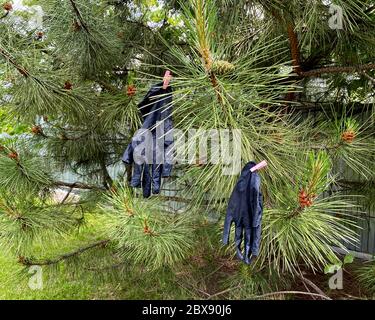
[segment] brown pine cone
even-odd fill
[[[36,36],[37,40],[41,40],[43,38],[44,34],[44,32],[40,31],[36,33]]]
[[[11,11],[13,8],[13,6],[11,2],[7,2],[3,4],[3,9],[6,11]]]
[[[70,81],[66,81],[64,85],[64,89],[67,90],[72,90],[73,86],[73,85]]]
[[[299,195],[298,195],[300,200],[306,199],[307,197],[307,195],[303,189],[301,191],[300,189]]]
[[[42,128],[39,126],[33,126],[31,130],[31,131],[34,135],[38,135],[42,133]]]
[[[148,220],[144,219],[144,228],[143,232],[146,234],[152,234],[152,232],[148,225],[147,221]]]
[[[75,21],[72,25],[73,30],[77,32],[78,31],[81,29],[81,26],[78,21]]]
[[[312,206],[312,199],[311,195],[306,194],[305,190],[302,189],[299,193],[298,197],[299,199],[300,206],[303,208]]]
[[[354,140],[356,136],[355,132],[351,130],[348,130],[343,133],[341,137],[343,141],[347,142],[348,143],[352,143]]]
[[[137,90],[135,86],[133,85],[128,85],[127,88],[127,94],[129,97],[133,97],[136,94]]]
[[[14,160],[18,160],[19,157],[17,152],[13,151],[9,153],[8,156],[9,158]]]

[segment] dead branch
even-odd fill
[[[261,299],[274,296],[286,294],[305,295],[307,295],[313,297],[319,297],[325,300],[332,300],[332,299],[324,295],[313,293],[306,292],[300,291],[281,291],[277,292],[274,292],[261,295],[253,297],[255,298],[253,299]]]
[[[108,244],[110,240],[102,240],[97,242],[96,242],[86,246],[80,248],[74,251],[60,256],[54,259],[38,260],[34,260],[24,257],[19,257],[19,263],[20,263],[25,266],[32,266],[34,265],[43,266],[56,264],[60,262],[68,259],[74,256],[77,256],[91,249],[98,247],[104,247]]]

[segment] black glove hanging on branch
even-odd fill
[[[252,173],[250,169],[257,165],[253,162],[249,162],[243,169],[239,179],[230,198],[224,225],[223,241],[225,245],[229,245],[229,241],[231,225],[234,223],[235,227],[235,241],[238,258],[245,262],[247,264],[251,264],[251,258],[258,255],[259,251],[261,235],[261,224],[263,208],[262,199],[262,195],[260,189],[260,177],[257,172]]]
[[[143,118],[144,122],[140,130],[138,130],[125,152],[122,159],[125,164],[134,164],[134,168],[131,182],[131,186],[136,188],[143,187],[143,196],[146,198],[150,197],[151,193],[156,194],[160,194],[161,182],[162,177],[170,177],[172,169],[172,156],[171,149],[173,145],[172,101],[172,89],[169,85],[165,90],[163,87],[163,83],[159,83],[151,88],[143,100],[138,106]]]

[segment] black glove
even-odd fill
[[[261,234],[261,224],[263,208],[262,201],[262,195],[260,189],[260,177],[256,172],[252,173],[250,169],[257,164],[250,162],[245,166],[230,198],[225,221],[223,239],[224,244],[229,244],[229,236],[232,223],[235,225],[235,241],[237,254],[238,258],[245,262],[246,264],[250,264],[252,257],[257,256],[259,253]],[[244,238],[244,244],[242,250],[242,244]]]

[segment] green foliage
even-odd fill
[[[361,115],[357,116],[351,115],[354,111],[349,105],[348,109],[344,108],[342,112],[329,111],[333,115],[325,114],[329,120],[322,121],[316,130],[324,133],[325,137],[321,139],[325,145],[325,148],[335,162],[341,161],[352,170],[367,180],[371,180],[373,176],[372,166],[374,153],[374,142],[372,129],[373,125],[371,117],[363,120],[361,119]],[[365,110],[371,113],[371,110]]]
[[[112,23],[114,16],[112,10],[108,10],[99,2],[90,2],[78,0],[66,1],[46,0],[41,3],[47,17],[46,22],[49,28],[49,35],[57,49],[57,54],[67,58],[67,62],[70,68],[74,69],[84,78],[94,79],[99,76],[105,70],[116,65],[117,60],[120,64],[120,48],[119,39],[115,36],[116,30]]]
[[[187,257],[192,247],[193,241],[193,235],[192,222],[187,214],[181,216],[166,212],[159,201],[155,200],[146,200],[133,197],[130,191],[126,188],[121,188],[110,195],[106,197],[107,203],[102,206],[104,217],[103,222],[105,235],[115,242],[120,254],[123,259],[142,265],[146,268],[152,270],[173,265]]]
[[[325,266],[324,269],[324,273],[327,274],[332,274],[344,267],[346,265],[353,263],[354,259],[354,257],[352,254],[349,254],[345,255],[344,259],[342,262],[340,261],[335,264],[330,264]]]
[[[26,195],[31,193],[36,194],[44,188],[46,188],[52,185],[53,179],[51,175],[48,171],[41,157],[34,154],[26,147],[25,143],[16,143],[12,141],[1,141],[4,145],[1,146],[2,150],[0,152],[0,190],[4,191],[11,192],[15,195]]]
[[[353,263],[354,259],[354,256],[352,254],[349,254],[345,255],[343,263],[345,266],[345,264],[349,264]]]
[[[328,187],[330,183],[329,175],[332,167],[331,160],[326,152],[318,152],[316,155],[314,152],[310,152],[307,158],[305,170],[303,173],[302,181],[303,180],[302,184],[308,192],[308,193],[319,194],[323,193]]]
[[[5,142],[0,157],[0,244],[19,258],[56,261],[55,271],[71,269],[81,276],[97,262],[97,268],[113,271],[113,265],[120,265],[116,272],[99,272],[106,280],[126,278],[131,286],[140,285],[151,289],[153,297],[174,297],[171,289],[166,295],[155,289],[151,277],[143,277],[142,270],[157,270],[161,280],[156,285],[167,290],[176,285],[172,273],[192,256],[199,261],[207,250],[209,258],[204,262],[213,267],[226,253],[220,248],[216,225],[202,225],[204,220],[192,216],[213,213],[224,216],[227,201],[238,177],[223,175],[224,163],[204,165],[193,163],[179,165],[176,197],[188,199],[187,210],[177,215],[166,211],[167,204],[160,196],[145,201],[124,186],[114,191],[107,167],[121,163],[121,154],[142,121],[136,106],[150,86],[160,79],[166,68],[173,72],[174,126],[186,133],[193,129],[236,129],[241,131],[241,165],[251,160],[267,160],[270,166],[261,173],[265,208],[261,254],[254,269],[241,266],[230,279],[225,288],[241,287],[239,291],[229,291],[232,298],[247,298],[277,289],[268,282],[282,283],[278,276],[298,272],[301,265],[316,270],[339,260],[330,247],[357,243],[358,233],[355,220],[350,214],[355,210],[354,195],[373,192],[374,150],[373,109],[364,107],[373,102],[372,85],[375,72],[369,68],[362,72],[358,66],[373,63],[374,41],[374,17],[370,1],[334,1],[344,8],[344,30],[332,30],[329,26],[329,5],[318,1],[224,0],[157,1],[151,0],[118,1],[44,0],[23,2],[27,5],[41,4],[45,16],[42,26],[29,24],[30,13],[14,10],[0,21],[0,62],[1,98],[0,125],[1,131],[16,134],[34,130],[24,145]],[[57,184],[53,172],[73,171],[94,190],[81,195],[80,201],[90,204],[57,203],[52,196]],[[184,277],[194,288],[176,290],[177,297],[195,296],[188,290],[204,292],[207,279],[199,283],[200,274],[188,266]],[[342,190],[340,182],[348,168],[367,181],[361,188]],[[88,213],[99,216],[99,225],[87,239],[78,239]],[[104,237],[110,240],[109,244],[80,252],[79,248]],[[324,116],[299,113],[304,109],[323,110]],[[353,105],[357,104],[370,115],[365,120]],[[55,250],[45,251],[46,238],[56,245]],[[64,253],[78,249],[79,253],[60,260]],[[189,142],[202,136],[198,130]],[[129,93],[127,85],[133,85],[135,90]],[[135,269],[124,268],[124,262]]]
[[[365,288],[373,295],[375,295],[375,265],[372,261],[365,266],[360,269],[358,273],[358,279],[361,285]]]
[[[311,189],[316,194],[310,198],[311,205],[302,205],[298,191],[291,185],[286,186],[282,193],[278,193],[277,202],[274,209],[266,209],[264,213],[263,244],[260,263],[269,264],[275,270],[282,272],[286,271],[292,273],[297,272],[300,262],[314,270],[318,266],[323,266],[329,263],[335,263],[338,259],[330,246],[344,247],[343,243],[350,243],[355,245],[358,241],[357,236],[356,223],[350,216],[350,212],[355,206],[347,199],[337,196],[327,196],[323,193],[332,180],[327,174],[330,168],[330,160],[324,152],[316,155],[312,154],[308,158],[306,170],[301,172],[302,181],[307,181],[308,189],[307,194],[311,195]]]
[[[46,241],[51,241],[66,233],[68,229],[77,224],[77,221],[72,213],[71,208],[43,205],[34,198],[30,197],[25,198],[13,197],[15,196],[1,192],[0,197],[0,246],[4,252],[9,252],[18,257],[24,257],[29,255],[31,250],[38,244],[42,245]]]

